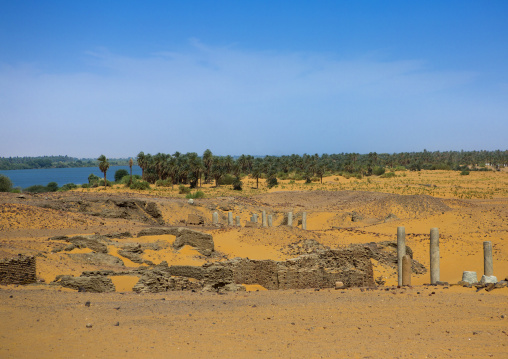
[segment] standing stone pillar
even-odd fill
[[[258,219],[258,215],[257,214],[253,214],[251,220],[252,222],[257,223]]]
[[[218,212],[213,212],[212,218],[212,222],[214,225],[218,224]]]
[[[233,226],[233,214],[232,212],[228,212],[228,226]]]
[[[430,284],[436,284],[436,282],[440,281],[440,262],[439,239],[439,233],[438,228],[431,228],[430,233]]]
[[[262,212],[262,225],[263,227],[267,227],[267,217],[266,212],[264,209]]]
[[[293,214],[292,212],[288,212],[288,221],[287,225],[290,226],[292,226],[293,218]]]
[[[236,226],[239,227],[241,226],[240,217],[238,216],[236,216]]]
[[[410,286],[411,284],[412,264],[411,257],[407,254],[403,256],[402,263],[402,285],[405,286]]]
[[[305,230],[307,229],[307,212],[303,212],[302,215],[302,229]]]
[[[405,227],[397,227],[397,249],[398,271],[398,285],[401,286],[402,284],[402,261],[403,257],[406,253],[405,238]]]
[[[483,241],[484,257],[484,275],[487,276],[493,276],[493,265],[492,246],[492,242],[490,241],[485,241],[484,243]]]
[[[273,219],[272,215],[268,215],[267,218],[268,216],[268,226],[271,227],[273,226]]]

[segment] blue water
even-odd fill
[[[55,182],[60,186],[69,183],[79,184],[88,183],[88,176],[92,173],[101,178],[103,178],[103,174],[98,167],[83,167],[81,168],[63,168],[41,169],[7,170],[0,170],[0,173],[10,178],[13,184],[13,187],[18,187],[25,188],[34,185],[46,185],[50,182]],[[107,172],[107,179],[114,182],[114,175],[117,170],[124,169],[129,173],[129,166],[111,166]],[[133,175],[141,175],[142,172],[140,166],[133,166],[132,171]]]

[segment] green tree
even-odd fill
[[[98,183],[100,179],[99,177],[92,173],[88,176],[88,182],[90,186],[94,186],[93,185]]]
[[[137,159],[138,165],[142,170],[142,178],[144,181],[145,177],[145,170],[147,167],[148,163],[147,158],[142,150],[137,156]]]
[[[49,192],[56,192],[58,189],[59,188],[57,183],[55,182],[51,182],[46,185],[48,186],[46,186]]]
[[[211,172],[213,164],[213,156],[212,152],[208,149],[204,151],[202,159],[204,168],[204,171],[205,183],[209,182],[211,176]]]
[[[132,174],[133,160],[131,157],[129,160],[130,174],[129,187],[132,183]]]
[[[123,177],[129,175],[126,169],[120,169],[116,171],[114,176],[115,180],[115,182],[120,182]]]
[[[254,161],[252,168],[251,176],[256,179],[256,187],[258,190],[259,186],[259,178],[261,177],[263,170],[263,160],[260,158],[256,158]]]
[[[12,189],[12,183],[9,177],[8,177],[4,175],[0,174],[0,192],[10,192]]]
[[[201,172],[204,166],[202,161],[200,157],[194,152],[190,153],[187,153],[188,162],[190,171],[190,187],[193,188],[197,187],[198,182],[201,178]],[[201,182],[200,185],[201,187]]]
[[[214,161],[212,167],[212,171],[211,173],[215,180],[216,187],[220,186],[219,181],[221,178],[226,172],[226,165],[224,159],[221,157],[214,157]]]
[[[108,170],[110,165],[107,159],[104,155],[102,155],[97,159],[99,162],[99,167],[100,171],[104,174],[104,185],[106,188],[107,184],[106,176],[107,170]]]
[[[320,177],[320,182],[322,185],[323,181],[323,175],[324,175],[326,171],[326,167],[324,163],[318,163],[315,170],[316,175]]]

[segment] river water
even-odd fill
[[[98,167],[82,167],[80,168],[62,168],[40,169],[6,170],[0,170],[0,173],[10,178],[13,184],[13,187],[18,187],[25,188],[34,185],[46,185],[50,182],[56,182],[60,186],[69,183],[79,184],[88,183],[88,176],[92,173],[101,178],[103,178],[103,174]],[[129,166],[110,166],[107,172],[107,179],[114,182],[114,175],[117,170],[124,169],[129,173]],[[132,166],[133,175],[141,175],[142,172],[140,166]]]

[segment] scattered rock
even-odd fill
[[[339,281],[338,281],[336,282],[335,283],[335,287],[336,291],[338,289],[344,289],[345,287],[343,282]]]
[[[204,219],[202,216],[195,214],[190,214],[188,215],[187,224],[190,225],[204,225]]]
[[[130,260],[135,263],[141,264],[145,262],[144,261],[141,256],[143,253],[143,249],[142,251],[141,245],[136,243],[137,244],[129,244],[124,246],[120,249],[118,250],[118,254]]]
[[[495,284],[495,288],[504,288],[508,286],[508,281],[506,280],[502,280],[504,281],[500,281]]]
[[[284,254],[291,256],[298,256],[300,255],[314,253],[325,250],[329,250],[330,248],[321,244],[317,241],[313,239],[305,239],[288,245],[281,250]]]
[[[387,222],[394,221],[400,219],[394,214],[390,213],[384,220],[385,224]]]
[[[108,240],[100,236],[95,235],[87,237],[81,236],[77,236],[65,239],[71,244],[65,248],[66,251],[70,251],[76,248],[88,248],[97,253],[104,253],[104,254],[108,253],[107,246],[104,242]]]
[[[164,219],[163,221],[162,215],[156,203],[152,202],[150,202],[146,205],[145,209],[146,213],[147,213],[153,218],[160,224],[164,224]]]
[[[495,283],[497,282],[497,278],[494,276],[490,276],[482,275],[482,277],[479,283],[484,284]]]
[[[124,265],[123,261],[119,258],[108,254],[98,253],[69,253],[67,255],[76,261],[88,264],[99,266],[114,266],[123,267]]]
[[[92,328],[93,327],[91,323],[87,323],[86,326],[86,328]]]
[[[489,292],[495,289],[495,285],[497,284],[494,283],[490,283],[486,285],[485,288],[486,291]]]
[[[173,245],[175,249],[180,249],[185,245],[189,245],[196,248],[201,254],[206,255],[210,255],[214,250],[214,244],[213,237],[209,234],[185,228],[178,228],[176,235],[176,238]]]
[[[261,225],[257,222],[250,221],[246,221],[245,226],[245,228],[259,228],[260,226]]]
[[[75,277],[68,275],[57,276],[54,282],[51,282],[51,284],[56,285],[60,285],[63,287],[74,289],[76,290],[81,289],[87,292],[103,293],[104,292],[115,292],[115,287],[111,279],[107,277],[102,276],[92,277]]]

